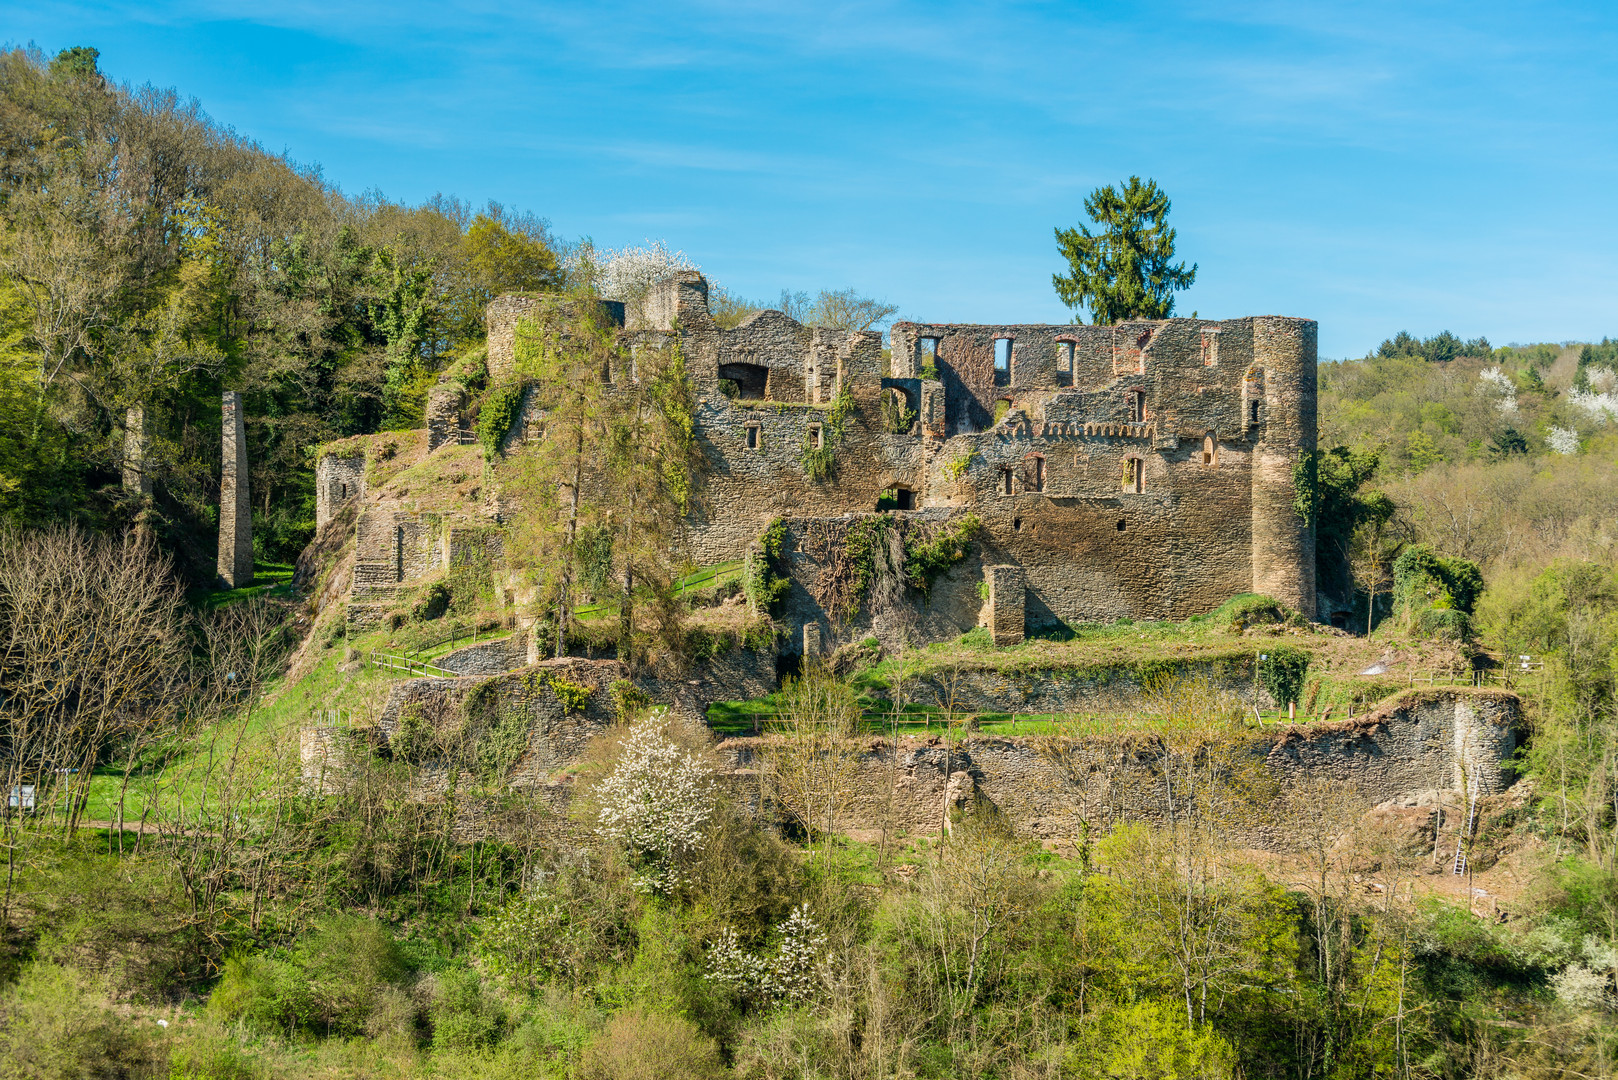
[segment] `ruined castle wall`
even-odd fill
[[[367,506],[360,511],[356,528],[356,554],[353,594],[356,599],[391,597],[398,586],[419,580],[447,565],[447,539],[441,515]]]
[[[853,798],[843,826],[850,830],[890,829],[912,835],[938,832],[946,814],[981,796],[999,809],[1020,835],[1049,839],[1094,835],[1124,821],[1159,820],[1157,753],[1150,741],[1100,738],[970,736],[951,748],[938,739],[901,739],[896,755],[884,741],[860,749]],[[1252,735],[1247,750],[1275,789],[1260,794],[1272,800],[1301,784],[1323,779],[1340,783],[1366,807],[1433,788],[1459,791],[1453,748],[1457,716],[1475,716],[1491,733],[1491,742],[1478,744],[1479,795],[1496,793],[1509,782],[1508,762],[1521,721],[1520,701],[1506,693],[1453,690],[1405,695],[1378,711],[1350,721],[1293,726]],[[726,739],[719,748],[734,769],[757,769],[772,740],[767,737]],[[1242,831],[1251,843],[1274,848],[1286,844],[1286,825],[1273,813],[1257,814]]]
[[[249,488],[249,467],[242,398],[240,392],[224,392],[222,404],[222,461],[217,568],[220,581],[228,588],[240,588],[251,584],[253,579],[253,557],[251,527],[251,496]]]
[[[365,493],[365,459],[364,455],[346,456],[328,454],[320,459],[316,467],[316,529],[323,528],[343,505],[351,501],[363,500]]]

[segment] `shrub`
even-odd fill
[[[148,1046],[127,1020],[110,1012],[96,1000],[85,977],[73,970],[46,963],[36,963],[24,968],[18,980],[0,999],[0,1076],[46,1080],[77,1080],[82,1077],[109,1077],[141,1074],[149,1058]]]
[[[952,526],[943,529],[931,537],[915,532],[905,537],[905,571],[910,584],[921,591],[927,591],[937,577],[963,560],[969,552],[971,540],[981,531],[981,520],[974,514],[968,513]]]
[[[1260,594],[1245,594],[1230,599],[1208,617],[1217,622],[1224,621],[1230,632],[1239,633],[1252,626],[1271,624],[1299,625],[1303,621],[1300,614],[1270,597]]]
[[[435,582],[428,586],[413,608],[411,614],[412,619],[419,622],[435,620],[443,616],[448,609],[452,598],[451,590],[445,582]]]
[[[650,704],[650,697],[634,683],[627,679],[617,679],[609,686],[609,693],[615,714],[620,717],[636,712]]]
[[[410,973],[395,943],[374,921],[345,914],[321,923],[289,952],[279,956],[241,955],[227,959],[221,979],[209,1001],[209,1012],[225,1022],[241,1021],[256,1030],[292,1034],[302,1030],[324,1035],[355,1035],[363,1032],[384,987],[401,983]]]
[[[475,1049],[489,1046],[499,1041],[506,1028],[507,1018],[505,1010],[498,1001],[485,994],[481,980],[475,971],[462,969],[442,972],[437,976],[434,999],[429,1011],[433,1032],[432,1040],[434,1048]]]
[[[1417,544],[1406,548],[1393,563],[1395,604],[1412,618],[1419,618],[1420,612],[1429,608],[1444,610],[1452,609],[1471,614],[1484,586],[1482,575],[1476,563],[1465,559],[1440,555],[1427,545]]]
[[[717,1046],[692,1023],[682,1017],[634,1009],[616,1014],[597,1039],[584,1053],[576,1075],[582,1080],[664,1080],[673,1076],[685,1080],[717,1080],[726,1074]]]
[[[598,818],[601,835],[622,843],[641,869],[640,886],[649,891],[669,891],[682,881],[685,865],[702,850],[706,840],[704,825],[715,809],[710,772],[704,763],[681,748],[664,731],[663,717],[653,712],[633,725],[624,744],[624,753],[608,776],[601,781],[596,792],[601,804]]]
[[[791,588],[791,579],[785,571],[784,549],[786,538],[786,525],[784,519],[778,518],[770,523],[760,535],[756,552],[750,553],[744,573],[744,588],[751,604],[759,611],[773,614]]]
[[[1299,649],[1288,646],[1275,646],[1259,657],[1257,671],[1260,682],[1280,707],[1299,700],[1309,664],[1309,654]]]

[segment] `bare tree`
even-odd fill
[[[776,727],[765,755],[768,778],[778,805],[803,830],[812,858],[816,839],[831,837],[842,823],[853,793],[861,755],[856,741],[861,712],[855,692],[816,661],[806,657],[804,672],[781,690],[785,721]]]
[[[148,536],[132,534],[122,539],[98,539],[73,528],[38,531],[0,530],[0,762],[7,794],[31,782],[41,794],[64,799],[63,829],[73,830],[82,814],[93,771],[113,742],[169,722],[171,692],[183,679],[186,661],[183,600],[166,560],[157,554]],[[0,925],[7,918],[22,814],[7,814],[2,832],[8,859],[6,897],[0,908]]]

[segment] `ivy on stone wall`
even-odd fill
[[[804,443],[800,453],[800,463],[808,477],[818,483],[831,478],[835,471],[835,448],[842,438],[848,422],[856,410],[854,400],[850,392],[844,387],[833,400],[822,421],[820,445],[816,446],[811,431],[806,429]]]
[[[776,614],[778,606],[790,590],[791,580],[786,571],[784,553],[787,530],[784,518],[775,518],[759,537],[757,554],[750,555],[744,571],[744,591],[753,609],[764,614]]]
[[[966,557],[971,542],[981,530],[982,524],[977,515],[968,513],[955,523],[930,536],[914,526],[905,538],[905,569],[907,578],[912,587],[924,592],[929,590],[936,578]]]
[[[1294,647],[1278,645],[1261,654],[1258,659],[1257,672],[1259,680],[1266,690],[1280,707],[1299,700],[1310,660],[1308,653]]]
[[[1315,523],[1320,501],[1319,450],[1304,452],[1294,465],[1292,478],[1294,486],[1293,508],[1307,527],[1312,527]]]
[[[483,448],[486,460],[492,460],[499,456],[502,443],[517,421],[526,384],[520,381],[500,383],[491,389],[480,410],[477,425],[478,439]]]

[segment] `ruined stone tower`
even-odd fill
[[[1316,449],[1317,379],[1317,324],[1309,320],[1280,317],[1254,317],[1252,362],[1243,379],[1244,424],[1257,437],[1252,468],[1252,591],[1274,597],[1313,619],[1316,613],[1315,540],[1313,524],[1302,519],[1295,509],[1297,490],[1295,470],[1301,460]]]
[[[251,584],[253,577],[251,525],[251,507],[247,453],[242,399],[240,392],[225,392],[223,398],[221,502],[219,519],[218,576],[227,588],[237,588]]]

